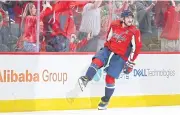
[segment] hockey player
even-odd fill
[[[107,64],[108,60],[110,60],[109,65],[105,70],[107,74],[105,80],[106,81],[105,94],[101,99],[101,101],[98,106],[98,110],[102,110],[106,109],[111,97],[113,94],[115,87],[115,79],[118,79],[119,76],[122,71],[126,74],[129,74],[133,69],[134,64],[135,66],[135,62],[134,62],[138,55],[142,46],[141,39],[140,31],[133,24],[133,20],[134,16],[132,12],[128,10],[126,10],[121,13],[121,16],[122,20],[116,20],[112,22],[108,32],[107,39],[107,40],[104,45],[104,46],[100,51],[96,53],[92,60],[92,62],[86,73],[86,75],[79,78],[78,80],[80,87],[82,91],[87,85],[89,81],[91,81],[98,70],[99,69]],[[108,58],[111,57],[111,59]]]

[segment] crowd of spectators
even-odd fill
[[[106,39],[106,34],[111,22],[117,19],[121,19],[120,15],[123,10],[130,9],[134,13],[135,17],[134,23],[140,30],[143,44],[142,51],[153,52],[151,51],[168,52],[179,52],[180,50],[180,2],[172,0],[167,1],[157,0],[153,0],[145,1],[141,0],[137,1],[133,0],[113,1],[109,0],[109,1],[92,0],[88,1],[62,1],[58,0],[46,1],[28,1],[20,0],[14,1],[0,0],[0,52],[95,52],[99,50],[103,45]]]

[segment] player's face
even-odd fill
[[[124,22],[126,25],[127,26],[131,26],[133,23],[133,17],[131,16],[126,17],[124,18]]]

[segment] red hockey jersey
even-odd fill
[[[123,28],[121,23],[120,20],[117,20],[112,22],[108,32],[107,39],[107,41],[105,43],[105,47],[108,47],[111,51],[120,56],[125,60],[127,61],[128,60],[132,62],[136,59],[139,53],[142,46],[141,37],[139,29],[138,30],[135,26],[125,27]],[[126,56],[127,52],[129,47],[131,47],[131,52],[129,57]]]

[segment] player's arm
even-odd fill
[[[131,41],[132,45],[132,51],[129,57],[128,61],[133,62],[133,64],[136,59],[139,53],[142,46],[142,44],[140,32],[141,31],[137,30],[134,36],[133,36]]]
[[[111,25],[107,33],[106,40],[107,41],[109,41],[111,38],[113,34],[113,31]]]
[[[108,29],[106,36],[106,41],[109,41],[113,35],[113,28],[112,30],[113,26],[117,25],[116,24],[116,21],[115,21],[111,22],[111,23]]]
[[[134,36],[133,36],[131,41],[132,45],[132,50],[127,62],[126,62],[123,72],[126,74],[128,74],[132,71],[135,64],[136,63],[134,63],[136,59],[139,54],[140,50],[142,46],[141,37],[139,29],[138,32],[137,30]]]

